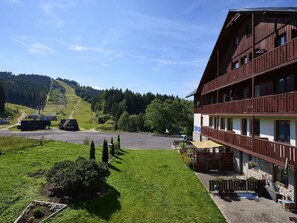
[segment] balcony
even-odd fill
[[[272,50],[256,58],[252,61],[246,64],[241,66],[237,69],[231,71],[209,82],[204,85],[202,91],[202,95],[210,92],[225,86],[230,85],[248,78],[254,75],[257,75],[261,73],[271,69],[276,68],[286,63],[297,59],[297,37],[287,43]]]
[[[275,115],[279,114],[286,115],[290,115],[297,116],[297,92],[291,92],[289,93],[281,94],[266,96],[259,97],[251,99],[246,99],[234,101],[215,104],[207,105],[203,106],[201,110],[201,114],[239,114],[243,115],[245,114],[249,115],[253,114],[264,115]]]
[[[240,135],[230,132],[213,129],[209,127],[201,127],[202,135],[210,138],[215,140],[222,144],[230,146],[236,149],[244,152],[258,157],[262,159],[284,167],[287,158],[288,160],[288,164],[292,166],[297,166],[297,147],[282,143],[269,141],[259,138],[253,138],[246,136]]]

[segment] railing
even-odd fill
[[[207,137],[215,139],[219,142],[230,146],[234,146],[238,149],[246,152],[250,151],[252,153],[260,154],[262,158],[270,162],[274,162],[275,163],[284,165],[287,159],[289,165],[297,166],[297,147],[288,144],[276,142],[271,141],[259,138],[254,138],[246,136],[240,135],[230,132],[213,129],[209,127],[202,127],[201,130],[203,135]]]
[[[266,181],[264,180],[258,180],[252,179],[248,180],[236,179],[232,179],[230,180],[209,180],[209,191],[213,191],[216,189],[215,186],[218,188],[220,193],[232,193],[236,191],[255,191],[261,186],[266,184]]]
[[[246,99],[234,101],[215,104],[209,105],[204,105],[198,113],[209,114],[256,114],[267,113],[271,114],[275,113],[288,114],[296,114],[297,110],[297,92],[291,92],[289,93],[281,94],[266,96],[250,99]]]
[[[214,90],[222,87],[239,81],[273,68],[274,68],[292,60],[297,59],[297,37],[287,43],[272,50],[256,58],[252,61],[247,64],[243,65],[237,69],[231,71],[209,82],[204,85],[202,90],[202,94],[205,94]]]

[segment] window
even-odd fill
[[[215,116],[214,121],[214,129],[217,129],[217,118]]]
[[[276,131],[275,140],[278,141],[283,142],[290,143],[290,121],[281,120],[277,120],[276,123]]]
[[[252,59],[252,53],[251,51],[248,55],[249,58],[248,59],[250,62]]]
[[[253,96],[258,97],[260,96],[260,85],[255,85],[255,95]]]
[[[247,56],[245,56],[241,58],[241,65],[247,64],[248,63],[248,59]]]
[[[233,119],[232,118],[228,118],[227,121],[227,130],[232,131],[233,131]]]
[[[292,91],[294,91],[294,75],[289,75],[278,79],[276,82],[276,92],[277,94],[286,93]]]
[[[210,127],[213,126],[213,117],[209,117],[209,125]]]
[[[225,129],[225,118],[221,118],[220,125],[220,129],[226,130]]]
[[[253,131],[254,129],[254,136],[260,136],[260,119],[255,119],[254,122]]]
[[[275,38],[275,47],[281,46],[285,44],[286,42],[286,33],[285,33],[281,35],[280,35]]]
[[[239,68],[239,61],[236,61],[232,63],[232,70]]]
[[[234,42],[235,46],[239,45],[240,39],[238,35],[237,35],[234,40]]]
[[[246,35],[247,37],[252,34],[252,23],[249,23],[246,28]]]
[[[288,175],[287,171],[281,168],[277,167],[276,168],[276,181],[280,182],[285,185],[287,186],[288,184]]]
[[[243,135],[247,135],[247,119],[242,119],[241,124],[241,134]]]
[[[297,29],[292,29],[292,33],[291,36],[292,34],[292,39],[296,38],[297,36]]]
[[[249,88],[247,87],[246,86],[243,90],[243,99],[245,99],[249,97]]]

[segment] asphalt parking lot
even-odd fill
[[[104,139],[110,141],[112,136],[115,140],[120,133],[121,145],[123,148],[136,149],[164,149],[162,150],[171,149],[172,144],[174,140],[177,140],[177,138],[169,137],[165,137],[155,136],[151,134],[140,133],[114,132],[107,132],[85,131],[71,132],[67,131],[55,130],[30,131],[23,132],[14,131],[0,130],[0,135],[21,136],[30,138],[35,139],[40,139],[42,136],[50,140],[71,142],[78,144],[82,144],[85,138],[89,138],[95,142],[95,144],[100,145],[102,144]]]

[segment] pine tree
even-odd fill
[[[95,147],[94,142],[92,139],[90,146],[90,159],[96,160],[95,159]]]
[[[6,96],[5,93],[4,88],[2,84],[0,84],[0,114],[3,114],[5,109]]]
[[[102,158],[102,162],[107,164],[108,162],[108,145],[106,140],[104,139],[103,145]]]

